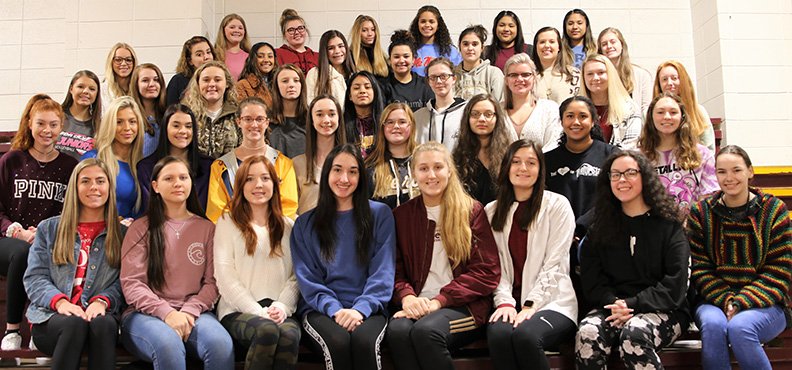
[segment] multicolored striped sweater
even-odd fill
[[[692,264],[691,280],[700,296],[707,302],[722,308],[731,301],[743,309],[767,307],[784,303],[787,297],[792,277],[792,228],[787,208],[781,200],[753,188],[749,190],[757,196],[748,203],[745,212],[736,212],[719,201],[723,193],[719,192],[697,203],[691,210],[687,224],[691,250]]]

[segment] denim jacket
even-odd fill
[[[77,269],[76,264],[56,265],[53,260],[53,249],[60,219],[60,215],[43,220],[38,226],[35,239],[29,251],[28,266],[23,279],[25,290],[31,302],[28,308],[26,316],[31,323],[36,324],[43,323],[56,313],[50,306],[52,300],[55,296],[63,294],[70,298]],[[110,304],[107,314],[115,315],[121,312],[124,302],[119,277],[119,268],[113,268],[106,263],[104,244],[107,230],[102,230],[94,240],[89,251],[88,263],[80,305],[83,309],[87,308],[92,298],[98,296],[106,297]],[[74,261],[78,260],[81,247],[80,236],[76,235],[74,246]]]

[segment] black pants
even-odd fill
[[[515,329],[511,323],[500,321],[489,324],[487,330],[488,343],[493,366],[497,370],[519,370],[536,369],[549,370],[550,366],[545,354],[545,349],[556,348],[562,341],[572,338],[576,330],[576,323],[558,312],[547,310],[536,312],[529,320],[524,321]]]
[[[52,356],[52,370],[75,370],[79,369],[81,355],[85,351],[89,352],[88,361],[88,370],[115,369],[116,346],[118,335],[118,321],[111,315],[98,316],[88,323],[80,317],[55,314],[46,322],[32,325],[32,336],[36,345],[42,352]]]
[[[401,370],[454,370],[453,360],[449,349],[462,347],[482,337],[482,330],[476,327],[474,319],[466,307],[457,307],[455,308],[443,308],[427,315],[416,321],[411,319],[403,318],[391,320],[388,327],[388,342],[393,356],[395,368]]]
[[[359,370],[382,369],[381,362],[380,345],[385,333],[385,329],[387,325],[387,318],[381,314],[374,314],[365,319],[363,323],[352,332],[348,332],[331,318],[317,312],[310,312],[303,321],[303,327],[306,332],[307,342],[313,351],[324,355],[326,370]]]
[[[22,320],[23,312],[27,297],[23,284],[23,277],[27,267],[28,253],[30,245],[24,241],[14,238],[9,238],[5,237],[0,239],[0,275],[6,276],[6,307],[7,323],[12,324],[19,324]]]

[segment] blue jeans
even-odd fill
[[[701,332],[702,346],[702,364],[704,369],[710,370],[731,369],[728,345],[730,344],[741,369],[773,369],[761,345],[779,335],[784,329],[786,324],[783,309],[778,305],[765,308],[746,309],[737,313],[731,320],[727,320],[723,310],[713,305],[703,304],[696,309],[696,322]]]
[[[141,359],[152,362],[155,370],[175,370],[186,369],[186,356],[199,359],[203,362],[205,370],[229,370],[234,368],[234,354],[232,340],[228,333],[212,313],[203,313],[195,321],[195,325],[187,341],[183,342],[177,333],[161,319],[138,312],[134,312],[126,316],[122,321],[121,342],[129,352]]]

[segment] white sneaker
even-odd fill
[[[0,347],[3,351],[7,351],[20,350],[21,348],[22,337],[19,333],[15,332],[16,333],[10,333],[6,335],[2,338],[2,342],[0,343]]]
[[[35,359],[37,364],[40,365],[50,365],[51,363],[51,357],[36,357]],[[37,351],[38,349],[35,344],[32,337],[31,338],[29,344],[29,349],[32,350]]]

